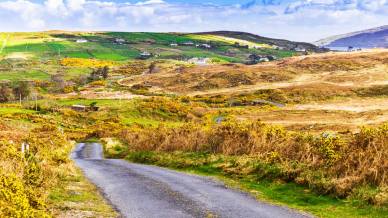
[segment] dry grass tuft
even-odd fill
[[[129,146],[124,156],[132,152],[173,152],[177,151],[188,152],[202,152],[227,156],[248,157],[247,159],[240,158],[240,162],[220,166],[224,171],[234,174],[249,174],[271,179],[280,179],[306,185],[319,193],[332,194],[341,197],[351,196],[359,188],[365,186],[384,187],[388,186],[388,125],[383,125],[377,128],[361,128],[359,133],[349,135],[345,138],[327,133],[315,136],[309,134],[289,132],[280,127],[267,125],[257,122],[226,122],[220,125],[204,126],[197,124],[187,124],[179,129],[162,127],[152,131],[148,129],[138,128],[126,129],[121,132],[120,136]],[[378,199],[380,205],[384,196],[383,191],[372,197]]]

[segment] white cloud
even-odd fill
[[[136,5],[145,5],[160,4],[164,4],[166,3],[162,0],[147,0],[149,1],[141,2],[136,3]]]
[[[67,5],[67,8],[68,6],[69,10],[76,11],[82,10],[84,5],[86,2],[86,0],[68,0],[66,1]]]
[[[66,16],[68,13],[67,8],[66,8],[64,3],[63,0],[48,0],[44,2],[45,8],[48,11],[46,12],[54,16]]]
[[[188,4],[190,3],[175,4],[160,0],[139,1],[135,3],[117,3],[112,0],[46,0],[41,3],[25,0],[8,0],[0,2],[0,19],[8,22],[0,22],[0,31],[29,31],[53,29],[102,30],[131,31],[182,31],[189,32],[215,30],[235,30],[246,31],[272,37],[277,37],[303,41],[313,41],[326,36],[382,25],[388,24],[388,0],[307,0],[283,1],[277,0],[253,1],[245,5]]]

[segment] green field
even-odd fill
[[[27,53],[36,58],[58,58],[65,57],[88,58],[94,58],[103,60],[124,61],[138,58],[141,52],[145,51],[152,52],[157,58],[164,59],[186,59],[194,57],[204,57],[215,58],[230,62],[246,62],[249,55],[255,53],[276,55],[280,57],[285,57],[294,55],[293,51],[277,51],[266,44],[225,37],[207,35],[187,34],[165,33],[125,33],[113,32],[88,34],[84,33],[66,33],[41,32],[39,33],[1,33],[0,38],[2,42],[7,38],[7,42],[2,50],[1,55],[6,57],[16,53]],[[171,47],[170,43],[184,43],[187,42],[192,42],[196,44],[209,43],[214,47],[210,49],[195,48],[197,46],[183,46]],[[260,49],[249,49],[233,46],[237,42],[243,45],[256,46],[263,47]],[[89,40],[85,43],[76,43],[77,39],[84,39]],[[126,43],[114,43],[118,39],[124,39]]]
[[[40,71],[32,70],[30,71],[16,72],[0,72],[0,80],[18,81],[21,80],[47,80],[51,77],[46,73]]]
[[[152,54],[148,61],[157,61],[162,60],[174,61],[176,60],[184,62],[192,58],[209,58],[212,63],[248,63],[250,54],[263,55],[273,55],[279,58],[284,58],[296,55],[294,51],[281,50],[277,50],[266,44],[213,35],[168,33],[141,33],[109,32],[91,33],[69,32],[52,32],[20,33],[0,33],[0,80],[16,81],[21,80],[27,80],[44,81],[49,80],[51,76],[60,73],[64,74],[64,79],[69,80],[76,79],[89,74],[94,67],[90,65],[84,66],[65,66],[61,65],[61,60],[65,58],[77,58],[90,60],[113,61],[113,66],[125,65],[125,64],[139,59],[142,52],[148,52]],[[212,48],[208,49],[195,46],[203,43],[211,44]],[[242,45],[249,45],[250,48],[235,46],[236,41]],[[186,46],[181,43],[193,42],[193,45]],[[115,42],[119,39],[126,40],[121,43]],[[172,43],[179,43],[179,46],[171,46]],[[76,41],[82,39],[87,41],[80,43]],[[261,46],[261,48],[254,48],[251,46]]]

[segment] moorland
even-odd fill
[[[76,141],[98,141],[102,143],[107,157],[125,159],[132,162],[157,165],[187,172],[217,177],[229,185],[251,193],[258,199],[308,212],[319,217],[385,217],[388,212],[388,52],[385,48],[353,52],[329,52],[309,44],[264,38],[243,33],[223,32],[188,34],[172,33],[131,33],[50,31],[35,33],[0,33],[0,166],[0,216],[35,217],[51,216],[62,217],[74,216],[113,217],[118,216],[93,185],[87,181],[68,157]],[[20,152],[22,143],[29,143],[29,151]]]

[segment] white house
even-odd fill
[[[187,42],[182,43],[182,45],[187,46],[192,46],[195,44],[193,42],[189,41]]]
[[[197,44],[196,47],[204,48],[209,49],[213,48],[212,47],[211,45],[207,44]]]
[[[306,52],[306,49],[305,48],[297,47],[293,50],[299,52]]]
[[[269,62],[270,61],[269,58],[265,57],[261,57],[261,59],[260,57],[258,61],[261,62]]]
[[[89,41],[85,39],[78,39],[77,38],[76,43],[86,43]]]
[[[141,53],[140,54],[140,58],[143,59],[147,59],[152,57],[152,54],[146,51],[145,51]]]
[[[197,58],[192,58],[188,60],[189,63],[197,65],[207,65],[210,61],[210,59],[208,58],[199,58],[195,57]]]
[[[120,38],[116,38],[115,41],[115,42],[120,44],[125,43],[125,39]]]
[[[151,53],[150,53],[146,51],[143,52],[139,55],[146,56],[151,56]]]

